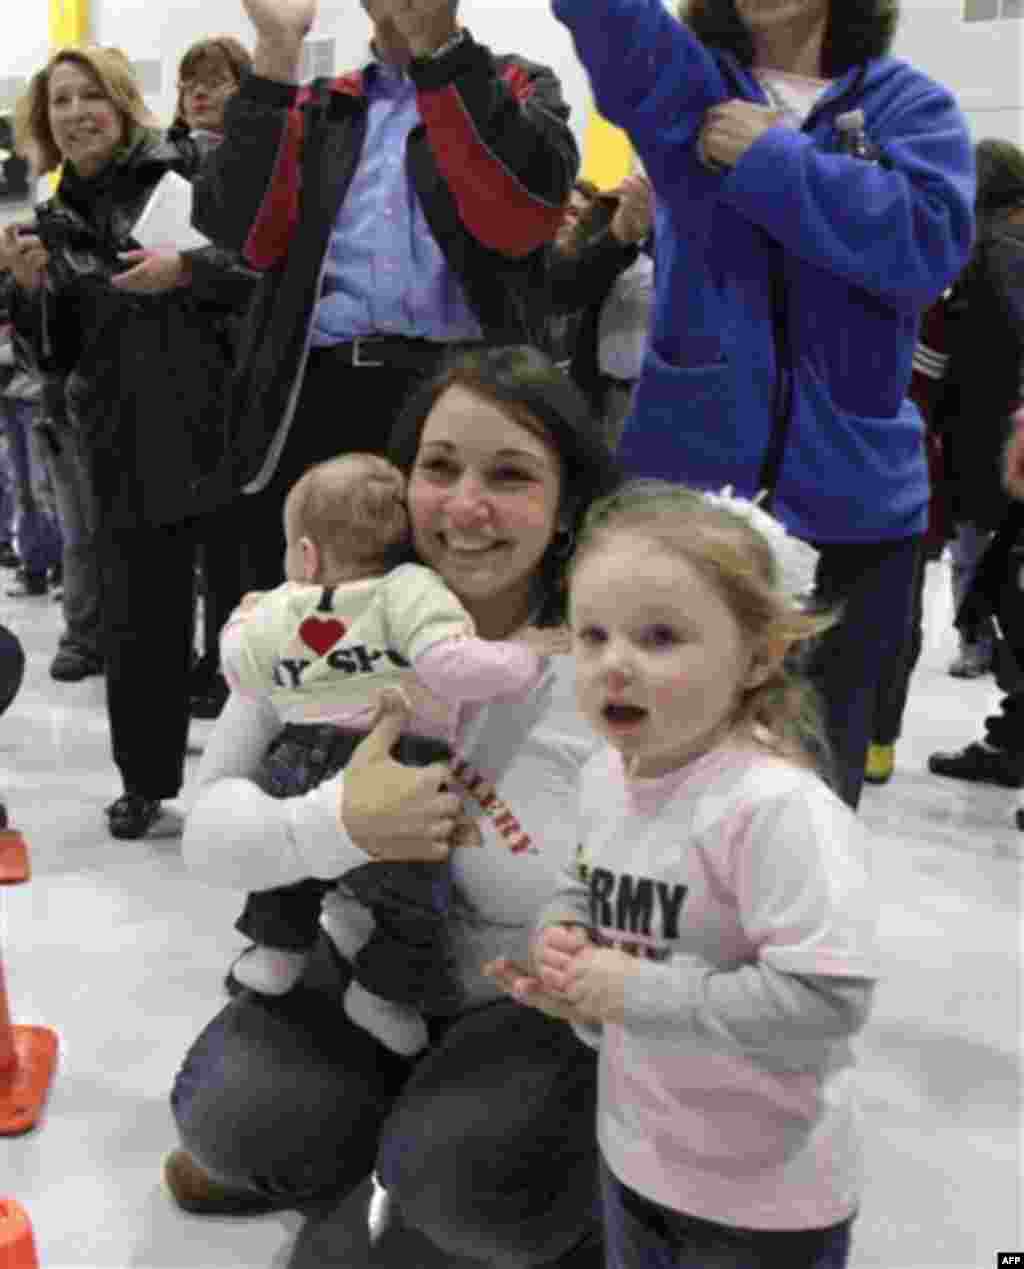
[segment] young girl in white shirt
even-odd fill
[[[857,820],[817,775],[811,755],[821,746],[811,691],[792,670],[791,648],[829,625],[830,617],[808,613],[797,594],[810,579],[814,553],[750,503],[660,483],[643,483],[595,504],[583,528],[573,568],[570,604],[580,709],[607,743],[583,771],[579,846],[563,887],[542,913],[534,939],[532,972],[503,961],[489,968],[513,995],[573,1021],[582,1034],[600,1035],[599,1124],[608,1269],[842,1269],[861,1186],[860,1155],[852,1097],[849,1037],[865,1023],[877,972],[874,908]]]

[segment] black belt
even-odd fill
[[[435,372],[446,358],[459,352],[480,345],[468,342],[443,342],[397,336],[369,336],[333,345],[312,348],[310,355],[320,360],[347,367],[362,368],[389,368],[427,374]]]

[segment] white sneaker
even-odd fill
[[[392,1222],[392,1202],[390,1194],[380,1183],[375,1172],[372,1177],[373,1190],[368,1207],[368,1225],[369,1237],[371,1246],[375,1245],[387,1231]]]
[[[294,952],[258,945],[254,945],[241,954],[233,966],[231,972],[236,980],[244,986],[262,994],[273,995],[283,995],[293,988],[301,977],[308,958],[306,953]]]

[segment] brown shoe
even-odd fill
[[[165,1158],[163,1170],[165,1183],[178,1206],[187,1212],[203,1215],[253,1215],[283,1210],[295,1206],[294,1201],[272,1198],[251,1190],[230,1188],[216,1181],[203,1170],[184,1149],[176,1149]]]

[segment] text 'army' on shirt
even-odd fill
[[[675,940],[679,939],[679,917],[688,889],[685,885],[668,883],[647,878],[636,878],[627,873],[616,874],[602,867],[588,868],[590,915],[593,926],[643,935],[653,939]],[[659,928],[652,928],[657,916]]]

